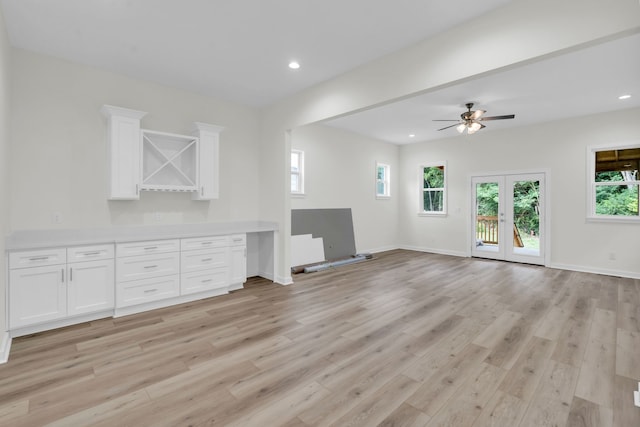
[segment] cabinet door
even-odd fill
[[[10,271],[9,298],[9,315],[10,329],[31,325],[66,317],[67,300],[65,270],[65,265],[50,266],[16,269]]]
[[[141,176],[141,138],[140,119],[147,113],[145,112],[106,105],[102,107],[102,112],[108,117],[107,132],[110,173],[109,199],[116,200],[139,200],[139,188]]]
[[[242,284],[246,281],[246,246],[233,246],[230,248],[231,256],[230,289],[233,290],[243,288]]]
[[[114,280],[114,264],[113,260],[103,260],[99,261],[93,261],[68,264],[68,279],[67,288],[68,304],[67,311],[69,316],[94,312],[112,309],[114,306],[115,285]]]
[[[198,182],[199,186],[198,191],[194,192],[192,196],[193,200],[211,200],[219,198],[219,134],[223,129],[223,127],[202,123],[195,123],[195,129],[194,134],[199,137],[198,160],[198,169],[199,177]]]

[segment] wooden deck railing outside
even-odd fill
[[[493,244],[498,244],[498,216],[485,216],[477,215],[476,234],[476,239],[484,243]]]
[[[498,244],[498,216],[485,216],[477,215],[476,232],[476,241],[481,241],[486,244]],[[513,230],[514,247],[524,247],[524,245],[516,225],[514,223]]]

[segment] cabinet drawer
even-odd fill
[[[193,238],[183,239],[181,241],[181,251],[190,250],[203,249],[213,247],[225,247],[229,245],[228,236],[224,235],[225,236],[214,236]]]
[[[206,270],[183,274],[181,278],[181,295],[183,295],[212,290],[217,289],[227,289],[229,284],[229,270],[226,268],[217,268],[219,269]]]
[[[175,297],[179,295],[180,288],[178,275],[141,280],[123,283],[118,284],[116,290],[116,308],[120,308]]]
[[[66,248],[53,248],[51,249],[47,249],[18,252],[11,252],[9,255],[9,269],[24,268],[42,266],[62,264],[66,263]]]
[[[109,244],[105,245],[86,246],[67,248],[67,262],[71,263],[75,262],[79,262],[99,260],[112,259],[114,256],[114,246]]]
[[[144,255],[129,257],[118,258],[116,262],[116,281],[120,282],[144,279],[155,277],[171,275],[179,273],[179,253],[166,253],[168,254],[148,255]]]
[[[233,246],[245,246],[246,244],[246,234],[235,234],[230,236],[229,235],[230,245]]]
[[[174,239],[172,240],[142,241],[137,242],[121,243],[116,245],[116,253],[117,257],[142,255],[151,254],[173,252],[177,252],[180,247],[179,239]]]
[[[224,247],[222,248],[217,248],[194,251],[186,251],[181,253],[181,272],[184,273],[214,268],[227,267],[229,262],[228,247]]]

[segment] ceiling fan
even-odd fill
[[[486,126],[479,122],[484,121],[510,119],[516,118],[514,114],[497,116],[482,117],[486,110],[478,110],[472,111],[473,103],[466,103],[467,111],[461,114],[461,120],[433,120],[436,121],[456,121],[457,123],[437,130],[439,131],[447,129],[455,126],[459,133],[463,133],[466,129],[468,134],[472,134],[485,127]]]

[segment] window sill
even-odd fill
[[[391,196],[376,195],[376,199],[381,200],[387,200],[391,199]]]
[[[421,217],[446,217],[448,213],[444,212],[419,212],[417,215]]]
[[[306,196],[306,194],[304,193],[290,193],[291,197],[294,198],[305,198]]]
[[[635,224],[640,223],[640,217],[627,217],[605,216],[587,216],[586,222],[591,223],[589,222],[598,223],[622,223]]]

